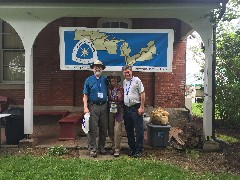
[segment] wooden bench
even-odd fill
[[[69,115],[69,111],[67,110],[59,110],[45,109],[43,110],[34,110],[33,113],[33,124],[36,125],[58,125],[59,120]]]
[[[72,140],[76,139],[78,133],[81,127],[81,123],[84,116],[84,113],[82,112],[75,112],[77,113],[72,113],[65,117],[59,120],[60,130],[59,140]]]

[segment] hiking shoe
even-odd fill
[[[91,157],[95,157],[93,158],[97,157],[97,155],[96,151],[92,150],[91,149],[89,156]]]
[[[135,151],[131,149],[129,149],[128,154],[128,156],[132,157],[135,153]]]
[[[110,155],[114,155],[115,152],[112,148],[110,151]]]
[[[142,155],[142,153],[136,153],[132,156],[135,158],[140,158]]]
[[[115,156],[113,157],[119,157],[120,153],[120,150],[118,149],[116,149],[113,155]]]
[[[99,149],[99,154],[104,155],[106,155],[106,150],[104,149]]]

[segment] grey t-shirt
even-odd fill
[[[124,104],[127,106],[131,106],[133,105],[141,102],[140,95],[140,93],[144,92],[144,87],[141,81],[138,77],[134,77],[134,75],[131,80],[127,81],[126,78],[123,82],[124,94]]]

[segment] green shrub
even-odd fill
[[[197,159],[201,156],[200,155],[199,151],[193,149],[189,150],[191,149],[187,149],[186,153],[192,158]]]
[[[57,146],[49,147],[48,150],[48,155],[56,156],[60,156],[64,154],[67,154],[68,152],[67,148],[65,147],[62,146],[64,145],[59,145],[61,146]]]

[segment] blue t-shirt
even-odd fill
[[[100,77],[98,80],[95,75],[91,75],[93,76],[88,77],[85,82],[84,85],[83,94],[86,94],[88,97],[88,101],[96,103],[100,103],[108,101],[107,100],[107,78],[103,76],[100,76]]]

